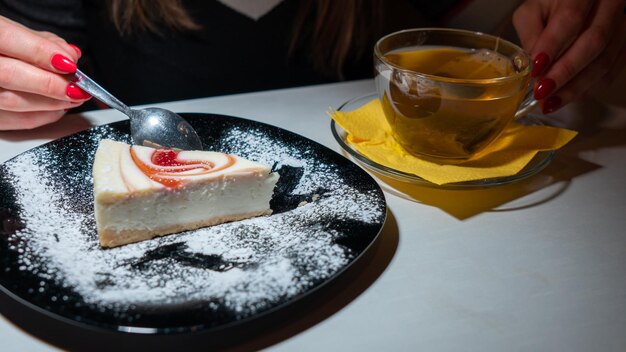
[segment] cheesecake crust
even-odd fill
[[[269,209],[260,211],[250,212],[226,216],[216,217],[197,222],[182,224],[177,224],[165,226],[154,229],[134,229],[122,230],[107,228],[98,228],[98,232],[101,246],[106,248],[110,248],[151,239],[157,237],[185,231],[194,230],[203,227],[241,220],[253,217],[269,215],[273,212]]]

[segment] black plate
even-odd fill
[[[271,165],[281,176],[271,203],[273,215],[182,233],[104,251],[98,246],[94,220],[91,169],[95,151],[100,140],[106,138],[129,142],[129,123],[123,121],[93,128],[30,150],[0,165],[0,288],[18,300],[56,318],[100,329],[140,333],[169,333],[213,329],[252,319],[290,303],[330,281],[354,262],[376,239],[385,221],[386,207],[382,191],[369,175],[340,155],[302,136],[262,123],[229,116],[191,113],[183,115],[198,132],[205,144],[205,149],[231,153]]]

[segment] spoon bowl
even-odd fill
[[[74,81],[76,85],[110,107],[115,109],[123,113],[129,117],[131,128],[131,136],[134,144],[160,148],[166,148],[186,150],[203,150],[203,145],[198,135],[191,125],[179,115],[171,111],[165,109],[152,107],[143,109],[132,109],[123,103],[78,69],[74,77]]]
[[[131,109],[130,118],[130,123],[132,139],[134,144],[155,147],[167,147],[175,149],[190,150],[202,150],[203,146],[201,141],[193,127],[185,120],[177,114],[169,110],[153,107],[142,109]]]

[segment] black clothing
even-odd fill
[[[291,32],[291,16],[297,9],[298,1],[285,1],[259,20],[255,21],[216,1],[199,0],[185,2],[186,8],[202,29],[182,32],[164,30],[162,36],[148,32],[134,34],[130,37],[121,37],[111,23],[103,0],[84,1],[88,51],[93,59],[93,74],[104,86],[109,87],[130,104],[210,96],[325,82],[328,80],[315,74],[308,63],[298,57],[290,58],[286,55]]]
[[[314,84],[336,81],[337,77],[324,76],[314,70],[306,51],[306,46],[302,46],[292,55],[288,54],[294,16],[298,12],[300,0],[285,0],[257,21],[251,19],[214,0],[184,0],[183,4],[193,19],[202,26],[201,30],[180,32],[164,29],[161,35],[149,32],[137,33],[130,36],[120,36],[110,18],[107,2],[102,0],[0,0],[0,15],[15,19],[34,29],[54,32],[82,49],[83,55],[78,66],[124,102],[132,105]],[[345,80],[372,77],[372,51],[358,57],[350,57],[345,67]],[[390,19],[383,27],[385,32],[422,25],[416,11],[409,11],[396,5],[386,6],[403,16],[384,17]],[[373,47],[376,38],[372,38],[369,46]]]

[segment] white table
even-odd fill
[[[572,143],[558,153],[551,165],[538,175],[520,183],[486,190],[446,191],[413,186],[380,179],[386,194],[389,210],[388,222],[365,262],[292,311],[291,315],[254,331],[237,331],[224,345],[237,349],[267,349],[277,351],[420,351],[625,351],[626,344],[626,109],[588,102],[565,108],[553,117],[554,123],[583,131]],[[285,128],[340,151],[330,132],[326,109],[373,90],[372,80],[175,102],[161,105],[180,112],[208,112],[245,117]],[[112,346],[132,348],[139,346],[191,348],[213,346],[218,336],[207,337],[202,334],[158,337],[150,336],[131,337],[93,332],[69,326],[61,328],[51,319],[31,314],[6,297],[0,299],[0,339],[3,351],[46,351],[60,348],[85,348],[88,338],[95,350]],[[107,110],[67,117],[60,123],[32,131],[0,132],[0,163],[38,145],[88,127],[123,119],[120,113]]]

